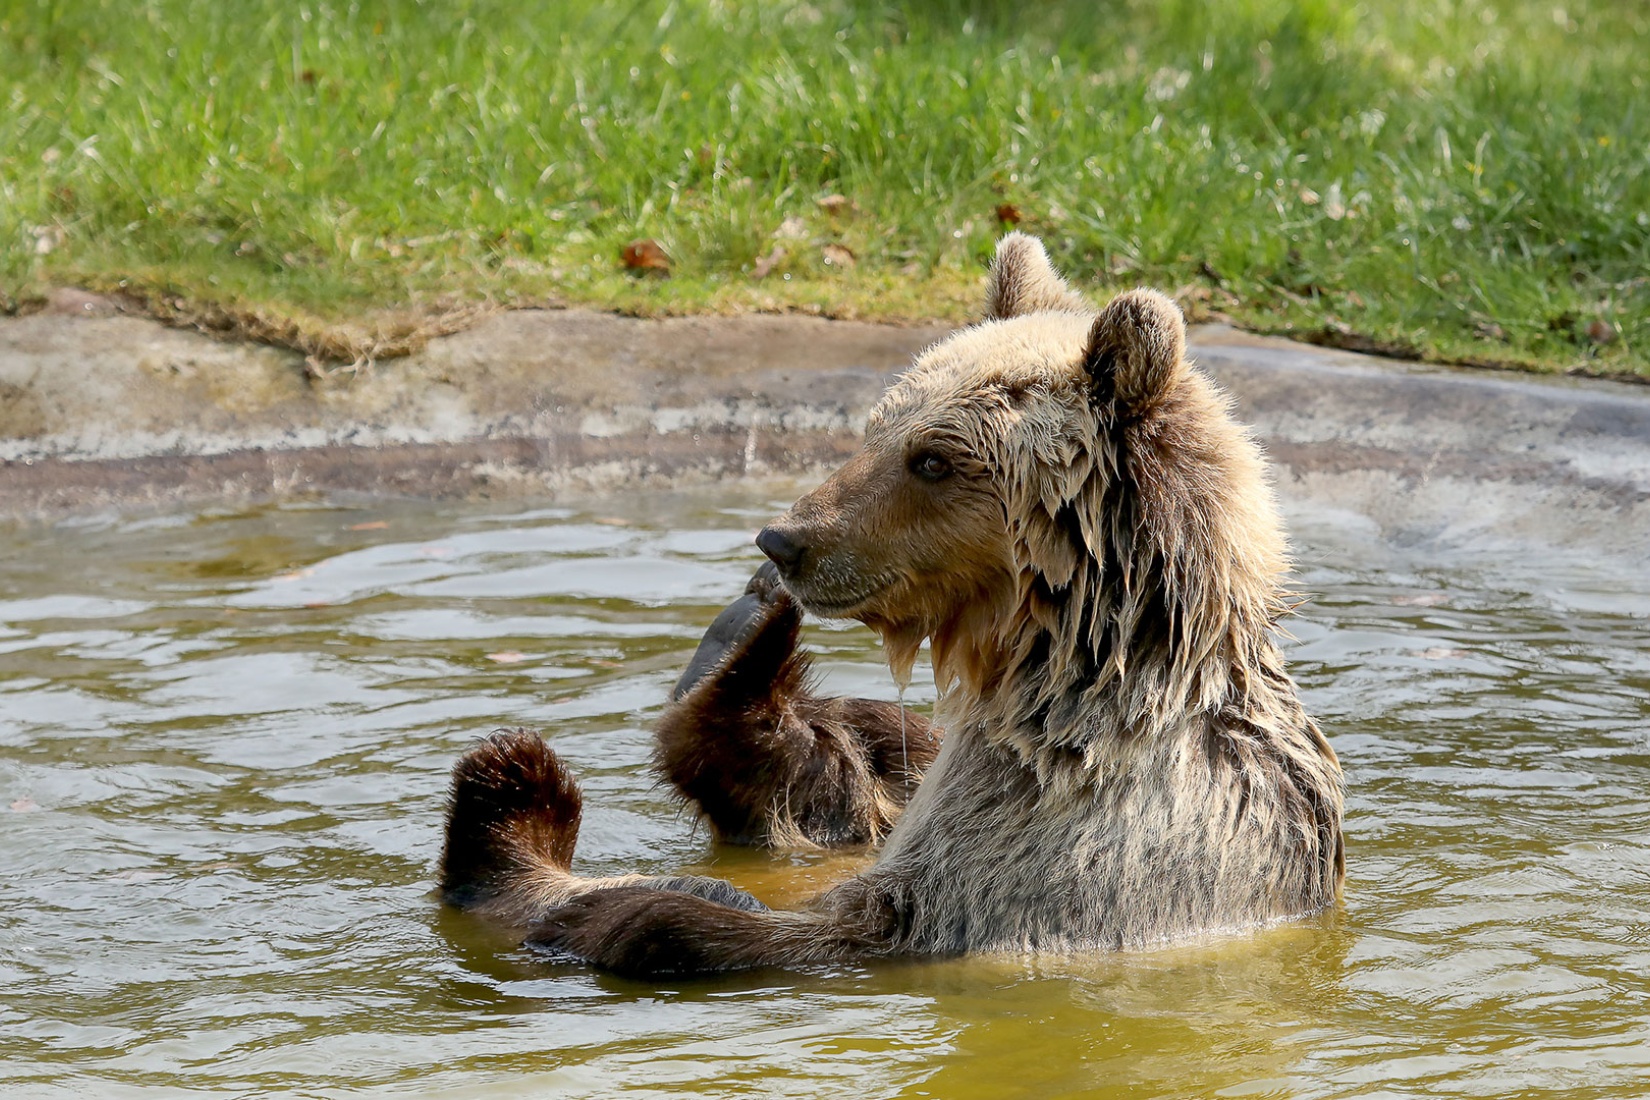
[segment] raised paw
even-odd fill
[[[801,619],[772,562],[766,562],[754,574],[742,595],[721,612],[706,631],[699,645],[669,696],[673,702],[682,698],[753,638],[765,626],[778,620]]]
[[[525,866],[539,863],[565,871],[570,867],[582,813],[582,796],[571,772],[536,731],[525,729],[501,729],[468,750],[454,766],[444,848],[440,863],[440,885],[447,902],[464,908],[489,899],[507,888]]]
[[[740,941],[752,939],[756,914],[723,906],[691,894],[641,885],[595,890],[578,896],[546,914],[530,928],[526,944],[580,960],[623,977],[642,978],[707,973],[750,965],[741,960]]]

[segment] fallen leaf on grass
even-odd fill
[[[771,236],[776,240],[799,240],[808,237],[808,228],[805,220],[797,216],[791,216],[784,219]]]
[[[493,653],[485,654],[486,658],[497,663],[505,664],[518,663],[527,659],[523,653],[516,651],[501,651]]]
[[[845,269],[853,268],[857,262],[853,252],[846,247],[836,244],[827,244],[822,248],[824,263],[828,266],[835,266]]]
[[[1014,203],[1005,202],[998,205],[995,209],[996,216],[999,221],[1012,226],[1017,225],[1023,220],[1022,210]]]
[[[1325,216],[1334,221],[1339,221],[1347,217],[1349,211],[1342,194],[1341,186],[1338,181],[1331,185],[1324,199],[1323,210]]]
[[[1587,326],[1586,332],[1588,337],[1596,344],[1604,345],[1613,342],[1616,338],[1616,331],[1608,322],[1601,319],[1596,319]]]
[[[622,257],[625,266],[629,271],[669,273],[671,264],[669,256],[658,242],[652,239],[638,239],[624,246]]]
[[[752,268],[752,276],[757,279],[763,279],[773,271],[776,266],[786,258],[786,253],[781,246],[776,245],[769,253],[757,259]]]
[[[33,237],[34,254],[40,256],[45,256],[55,251],[63,245],[66,240],[66,234],[61,226],[32,227],[29,231]]]

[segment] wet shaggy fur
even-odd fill
[[[698,876],[622,876],[583,879],[570,873],[582,808],[582,796],[572,773],[534,730],[499,730],[464,754],[454,768],[447,818],[446,840],[439,864],[439,885],[445,903],[474,911],[505,924],[523,926],[547,911],[591,890],[627,889],[684,893],[699,896],[731,910],[762,909],[760,901],[722,881]]]
[[[1290,605],[1284,584],[1289,563],[1259,449],[1228,415],[1227,400],[1184,359],[1184,326],[1177,307],[1150,291],[1127,292],[1096,314],[1049,267],[1040,244],[1015,233],[1000,245],[983,321],[922,354],[883,398],[868,421],[864,450],[817,490],[802,499],[758,541],[773,553],[791,597],[809,612],[864,621],[883,635],[896,676],[906,676],[923,639],[930,642],[947,736],[874,866],[795,912],[725,906],[699,892],[594,882],[531,915],[532,941],[631,976],[984,951],[1065,951],[1135,948],[1316,913],[1336,901],[1343,875],[1341,770],[1328,743],[1303,709],[1273,635]],[[538,869],[476,853],[477,865],[512,868],[525,884],[542,875],[560,849],[538,840]]]
[[[746,593],[716,619],[689,664],[657,726],[653,768],[696,809],[718,839],[728,843],[786,848],[861,845],[881,841],[896,820],[939,750],[938,734],[926,719],[895,704],[871,700],[820,698],[809,687],[809,659],[798,647],[801,613],[769,562],[754,577]]]

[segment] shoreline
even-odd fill
[[[944,326],[897,326],[782,315],[637,319],[582,309],[507,311],[363,372],[315,378],[295,352],[215,340],[138,317],[38,315],[0,319],[0,517],[48,519],[89,510],[255,501],[339,493],[434,499],[540,497],[820,472],[853,453],[869,406],[916,351],[951,331]],[[1291,502],[1355,509],[1398,538],[1555,537],[1626,555],[1650,546],[1650,391],[1632,384],[1407,363],[1246,334],[1222,325],[1197,325],[1190,332],[1189,354],[1227,389],[1274,459],[1280,494]]]

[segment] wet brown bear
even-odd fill
[[[1184,361],[1184,323],[1172,302],[1147,290],[1124,293],[1096,315],[1055,275],[1037,241],[1015,233],[1002,241],[993,267],[986,320],[925,352],[872,411],[862,453],[758,537],[797,603],[818,614],[859,619],[883,634],[897,676],[909,668],[923,639],[931,640],[945,743],[873,867],[796,911],[771,911],[724,883],[699,879],[577,879],[568,873],[578,805],[571,780],[535,735],[487,741],[458,764],[443,872],[448,897],[527,925],[529,941],[623,974],[646,976],[904,955],[1132,948],[1314,913],[1335,902],[1343,875],[1341,774],[1333,752],[1301,705],[1273,635],[1287,607],[1285,549],[1261,457],[1211,382]]]

